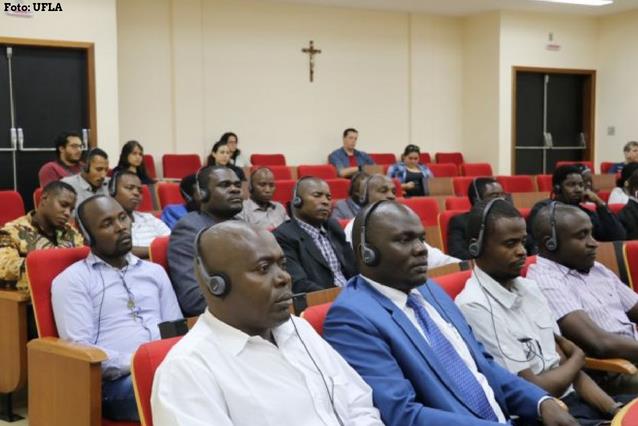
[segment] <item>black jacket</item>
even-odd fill
[[[286,268],[292,277],[294,293],[310,292],[334,287],[334,276],[328,264],[321,252],[312,239],[297,223],[295,219],[289,219],[278,227],[274,232],[275,237],[285,253],[287,264]],[[327,237],[331,241],[333,249],[341,265],[341,271],[347,280],[358,273],[353,252],[350,245],[346,242],[344,232],[335,220],[330,219],[323,225],[327,232]]]
[[[463,213],[452,217],[449,222],[447,232],[447,250],[448,254],[463,260],[467,260],[471,259],[468,249],[467,227],[469,218],[469,212],[467,213]]]
[[[631,197],[625,206],[619,213],[619,218],[625,229],[627,234],[627,239],[631,240],[638,239],[638,202]]]

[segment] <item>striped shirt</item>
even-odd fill
[[[625,314],[638,303],[638,295],[618,279],[614,273],[603,265],[596,261],[589,273],[582,273],[545,258],[539,256],[536,264],[530,266],[527,277],[536,281],[547,300],[555,316],[559,320],[566,315],[577,310],[584,311],[594,323],[608,332],[633,338],[638,340],[638,334],[635,326]]]
[[[332,244],[328,238],[327,233],[323,227],[317,228],[298,219],[296,219],[298,224],[306,233],[310,235],[313,241],[321,253],[328,264],[333,274],[335,285],[341,287],[345,286],[347,280],[343,274],[339,260],[336,255]]]
[[[132,232],[133,247],[149,247],[151,243],[156,237],[169,235],[171,231],[164,222],[150,213],[134,211],[133,213]]]

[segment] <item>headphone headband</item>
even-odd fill
[[[472,258],[477,258],[480,256],[482,249],[487,220],[489,213],[493,206],[497,201],[502,201],[507,202],[506,198],[498,197],[496,198],[490,199],[483,209],[481,219],[481,223],[479,232],[478,237],[471,242],[468,247],[468,251]]]
[[[292,205],[292,206],[296,208],[300,208],[303,204],[303,200],[298,194],[299,187],[302,181],[312,178],[317,179],[315,176],[304,176],[300,178],[299,178],[296,183],[293,190]]]
[[[230,290],[230,280],[228,276],[221,272],[216,272],[212,274],[207,270],[200,253],[200,243],[201,235],[215,225],[213,225],[202,228],[197,234],[194,241],[195,247],[195,267],[201,276],[208,291],[213,295],[219,297],[225,296]]]
[[[545,243],[547,250],[551,252],[558,250],[558,243],[556,227],[556,217],[555,215],[558,202],[554,200],[552,200],[549,207],[549,218],[551,230],[551,235],[549,239]]]
[[[368,266],[376,266],[380,260],[380,256],[377,249],[373,246],[367,243],[367,228],[369,219],[374,212],[382,203],[391,201],[389,200],[379,200],[372,204],[370,208],[364,212],[362,220],[363,222],[360,231],[360,239],[358,249],[360,253],[363,263]]]

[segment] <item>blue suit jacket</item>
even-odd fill
[[[333,304],[328,313],[324,326],[324,336],[373,389],[374,404],[380,411],[384,423],[389,426],[425,425],[430,426],[474,425],[479,426],[496,424],[481,419],[467,406],[454,387],[426,341],[404,313],[390,300],[378,292],[366,281],[359,276],[352,279]],[[438,285],[430,281],[418,289],[426,300],[448,321],[453,324],[467,345],[481,373],[486,377],[505,416],[514,414],[532,424],[536,424],[538,400],[548,394],[536,386],[510,373],[496,364],[474,337],[468,324],[452,300]]]

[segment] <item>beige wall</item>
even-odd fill
[[[0,14],[0,36],[39,39],[72,41],[91,42],[95,43],[95,65],[98,144],[114,157],[119,154],[118,89],[116,14],[115,0],[67,0],[62,3],[63,12],[37,12],[31,17],[17,17]]]

